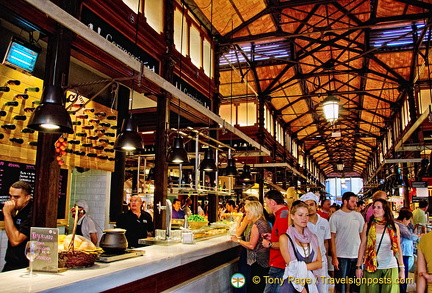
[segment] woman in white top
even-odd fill
[[[387,292],[395,293],[399,293],[400,284],[396,278],[404,279],[404,268],[400,243],[400,234],[398,226],[394,222],[393,216],[387,201],[380,199],[376,199],[373,203],[373,214],[368,223],[365,223],[361,236],[361,243],[359,249],[356,273],[357,278],[363,277],[360,292],[375,293]],[[362,263],[365,267],[363,272]]]

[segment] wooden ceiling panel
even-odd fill
[[[421,13],[423,12],[421,8],[411,5],[405,4],[402,2],[397,1],[393,0],[380,0],[376,2],[378,2],[377,9],[377,17],[390,17],[392,16],[403,15]],[[423,1],[418,1],[421,2]]]

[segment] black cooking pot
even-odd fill
[[[115,228],[113,229],[108,229],[103,231],[104,234],[102,236],[99,245],[104,251],[105,253],[112,254],[120,254],[124,252],[128,245],[128,243],[125,235],[126,229]]]

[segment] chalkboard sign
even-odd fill
[[[59,232],[58,228],[49,228],[31,227],[30,236],[30,241],[34,242],[36,247],[35,251],[37,255],[33,262],[33,271],[58,272],[58,236]]]
[[[18,180],[22,180],[30,183],[33,188],[34,185],[36,170],[34,165],[28,164],[19,163],[11,162],[0,160],[0,208],[2,208],[5,201],[9,200],[9,189],[12,184]],[[58,201],[58,219],[64,219],[66,216],[66,198],[67,190],[68,170],[62,168],[60,171],[59,198]],[[3,221],[3,214],[4,213],[0,212],[0,221]]]

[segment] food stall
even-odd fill
[[[195,286],[200,283],[217,288],[219,292],[226,292],[230,286],[229,277],[235,272],[236,262],[239,252],[238,244],[231,242],[226,234],[217,237],[189,244],[183,244],[179,243],[172,246],[155,245],[143,247],[138,249],[144,252],[142,256],[106,263],[97,262],[91,267],[79,269],[71,269],[58,273],[48,273],[36,272],[37,276],[30,278],[21,277],[26,273],[26,269],[22,269],[3,273],[0,279],[0,286],[3,292],[60,292],[78,292],[82,291],[89,292],[129,292],[133,289],[144,288],[146,292],[159,292],[174,287],[187,291],[188,286]]]

